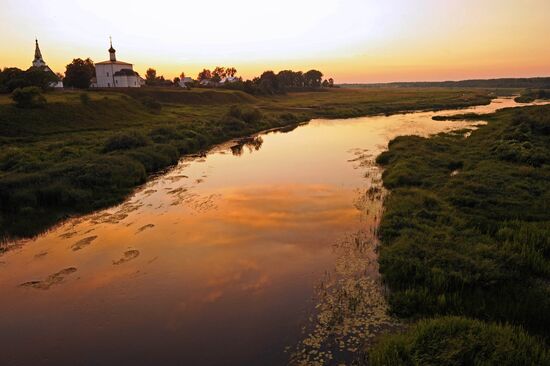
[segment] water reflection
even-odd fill
[[[365,168],[365,175],[370,182],[370,188],[358,190],[354,206],[359,213],[360,230],[346,234],[335,243],[333,250],[335,257],[334,269],[326,273],[316,288],[316,302],[315,311],[310,318],[304,330],[304,337],[291,352],[290,365],[319,366],[330,364],[348,364],[360,357],[366,344],[382,331],[401,326],[398,322],[389,316],[380,278],[378,274],[377,249],[379,243],[377,235],[383,208],[383,200],[387,192],[382,185],[381,170],[373,164],[372,156],[359,149],[354,149],[355,158],[348,160],[357,164],[356,168]]]
[[[261,147],[263,143],[263,140],[261,136],[254,136],[256,137],[251,137],[239,139],[236,145],[231,146],[231,151],[234,156],[242,156],[244,147],[248,148],[250,153],[254,151],[258,151]]]
[[[217,148],[205,155],[184,159],[174,170],[147,183],[122,205],[67,222],[36,239],[15,243],[15,249],[0,257],[0,337],[2,365],[116,364],[161,365],[281,365],[289,360],[285,347],[290,346],[296,362],[310,363],[347,358],[360,348],[359,340],[392,323],[383,312],[383,298],[379,292],[375,252],[377,227],[384,193],[380,185],[380,172],[372,160],[399,134],[427,134],[472,127],[472,122],[432,122],[432,112],[331,121],[317,120],[294,129],[291,133],[270,133]],[[501,103],[472,110],[478,113],[514,103],[502,99]]]

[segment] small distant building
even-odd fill
[[[220,84],[216,82],[209,79],[204,79],[199,82],[199,85],[209,87],[215,87],[219,85]]]
[[[193,84],[194,82],[193,78],[189,77],[183,77],[185,78],[181,78],[179,82],[179,86],[184,88],[187,87],[187,84]]]
[[[50,87],[55,88],[63,88],[63,83],[61,79],[56,75],[46,63],[43,58],[39,46],[38,41],[39,40],[35,39],[35,50],[34,59],[32,65],[30,69],[35,68],[51,74],[55,80],[54,82],[50,83]]]
[[[95,80],[92,80],[92,87],[103,88],[137,88],[142,86],[142,80],[138,73],[133,70],[133,65],[122,61],[117,61],[116,56],[116,51],[113,47],[111,41],[109,51],[110,58],[108,61],[100,62],[95,64],[96,75]]]
[[[222,79],[220,82],[220,84],[228,84],[236,82],[242,80],[238,77],[230,76],[232,77],[227,77]]]

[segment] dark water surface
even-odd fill
[[[234,143],[216,148],[203,157],[185,159],[168,173],[150,181],[122,205],[69,221],[36,239],[21,241],[18,247],[0,257],[0,365],[277,365],[287,363],[290,350],[305,339],[308,347],[314,348],[329,335],[316,324],[335,303],[329,298],[319,299],[319,285],[329,278],[345,278],[344,286],[358,286],[347,277],[352,272],[354,281],[368,277],[353,249],[340,244],[351,238],[355,248],[363,246],[355,233],[370,233],[367,238],[374,238],[381,210],[380,170],[372,164],[375,156],[385,149],[389,140],[399,135],[411,134],[426,135],[472,126],[472,122],[438,122],[430,120],[433,115],[451,114],[458,111],[443,111],[339,120],[314,120],[287,133],[273,132],[262,134],[241,145]],[[510,99],[497,99],[491,105],[459,111],[485,113],[516,104]],[[314,361],[322,364],[329,356],[312,351]],[[355,335],[354,325],[344,325],[343,332]],[[355,353],[352,342],[342,348]],[[376,280],[375,260],[370,271]]]

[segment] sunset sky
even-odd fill
[[[550,0],[289,0],[131,1],[97,0],[1,0],[0,23],[0,67],[29,67],[33,58],[34,38],[38,37],[45,60],[54,71],[63,72],[66,64],[76,57],[90,57],[96,62],[108,59],[109,36],[112,35],[118,58],[134,64],[136,70],[143,75],[147,67],[153,67],[166,77],[172,78],[183,71],[194,78],[203,67],[212,68],[217,65],[237,67],[240,75],[247,78],[260,74],[262,70],[301,69],[317,68],[338,82],[371,82],[462,79],[473,78],[550,76]]]

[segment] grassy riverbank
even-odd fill
[[[434,366],[447,365],[496,365],[500,366],[535,365],[548,365],[550,358],[548,350],[539,340],[518,328],[485,323],[480,321],[455,317],[446,317],[433,320],[423,320],[413,326],[407,333],[384,338],[370,353],[369,365],[381,366],[428,365]]]
[[[389,301],[393,314],[411,319],[428,318],[444,315],[457,315],[493,322],[507,323],[521,327],[534,336],[548,340],[550,336],[550,150],[550,105],[500,111],[488,117],[489,124],[478,129],[467,139],[462,131],[427,138],[407,136],[397,138],[390,143],[389,150],[378,157],[377,161],[386,167],[383,177],[385,186],[392,192],[385,204],[386,209],[381,224],[380,270],[390,290]],[[448,321],[434,320],[412,330],[404,336],[393,336],[373,351],[373,357],[394,357],[397,348],[415,359],[405,364],[422,364],[422,357],[429,359],[449,351],[449,347],[414,348],[426,340],[426,329],[431,329],[431,343],[468,344],[468,334],[458,332],[458,339],[446,331],[436,331],[437,327],[448,330],[456,327]],[[482,352],[499,334],[508,338],[524,339],[523,331],[513,328],[501,330],[489,325],[471,324],[466,320],[458,320],[465,327],[480,328],[479,334],[487,333],[487,337],[476,340],[481,346],[471,347],[470,352],[463,352],[454,364],[468,363],[473,352]],[[511,360],[527,352],[518,344],[514,347],[507,341],[496,346],[496,353],[506,353]],[[550,364],[548,352],[537,362],[520,364]],[[490,363],[493,358],[480,359]],[[529,345],[539,341],[528,340]]]
[[[37,109],[19,109],[12,105],[8,95],[0,96],[0,141],[2,148],[0,155],[0,237],[30,236],[40,232],[70,215],[81,214],[120,202],[138,185],[143,183],[149,175],[175,164],[181,155],[200,152],[215,144],[270,128],[285,126],[319,117],[332,118],[396,112],[408,110],[453,108],[488,103],[490,99],[487,92],[438,89],[335,90],[320,92],[293,93],[282,96],[257,97],[235,91],[197,89],[190,91],[145,88],[139,90],[103,91],[85,92],[86,98],[79,92],[50,93],[46,95],[47,106]]]

